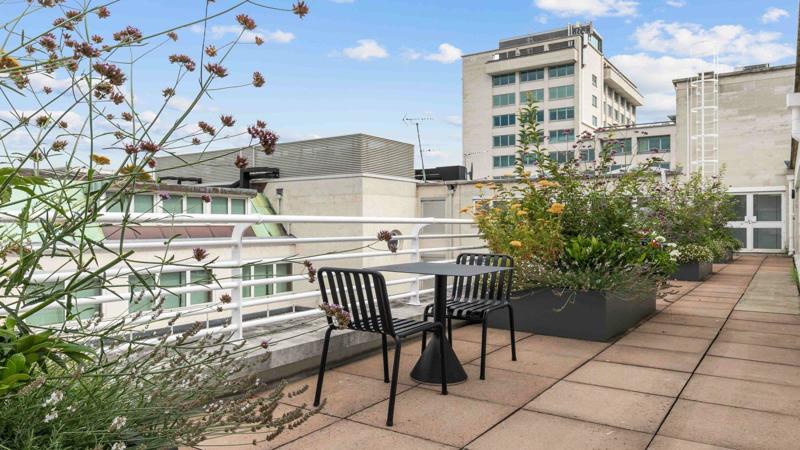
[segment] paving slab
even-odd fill
[[[730,319],[731,319],[766,322],[768,323],[772,323],[795,324],[800,325],[800,315],[786,314],[780,314],[760,312],[743,311],[735,309],[731,314]]]
[[[643,433],[561,417],[524,410],[520,410],[487,432],[466,447],[472,450],[525,449],[538,450],[567,449],[607,449],[632,450],[645,448],[650,440],[650,434]]]
[[[464,368],[468,376],[467,382],[449,385],[448,390],[450,395],[457,395],[478,400],[482,400],[506,405],[520,407],[558,381],[558,379],[486,367],[486,380],[480,380],[480,369],[478,365],[466,364]],[[436,391],[441,390],[439,386],[420,383],[419,387]]]
[[[766,346],[795,349],[800,349],[800,339],[796,336],[785,334],[768,333],[752,331],[740,331],[723,328],[717,339],[720,342],[731,342],[760,345]]]
[[[553,354],[552,353],[535,352],[517,349],[517,361],[511,361],[509,355],[502,351],[498,351],[487,355],[486,362],[486,366],[489,367],[537,375],[552,378],[562,378],[579,366],[585,362],[588,358],[583,358]],[[469,364],[478,365],[477,360]]]
[[[770,363],[800,366],[800,350],[789,349],[731,342],[715,342],[708,351],[708,355],[764,362]]]
[[[796,386],[800,386],[800,367],[787,365],[735,359],[711,356],[707,356],[703,360],[697,370],[698,374],[724,377],[772,383]]]
[[[733,319],[729,319],[725,324],[724,329],[743,331],[752,331],[770,333],[794,335],[795,336],[800,336],[800,324],[789,324],[771,323],[756,321]]]
[[[647,450],[729,450],[728,448],[694,442],[657,435],[656,435]]]
[[[800,387],[718,377],[695,374],[690,380],[681,394],[681,398],[691,400],[776,413],[796,416],[800,416]]]
[[[462,364],[466,364],[480,357],[481,344],[457,339],[454,339],[451,345],[459,360]],[[416,361],[420,356],[421,352],[421,342],[418,340],[411,345],[403,344],[401,352],[406,356]],[[486,350],[487,354],[492,352],[502,347],[496,345],[486,344]]]
[[[668,323],[681,325],[698,326],[702,326],[711,328],[720,329],[725,322],[725,318],[714,318],[694,316],[688,315],[672,314],[667,311],[664,311],[651,318],[649,322]]]
[[[337,367],[332,371],[351,374],[383,381],[384,378],[382,354],[378,353],[366,358],[358,360],[342,366]],[[419,383],[410,377],[410,373],[413,369],[419,357],[401,353],[398,382],[401,385],[413,386]],[[393,349],[389,355],[389,369],[391,374],[393,359]]]
[[[390,430],[457,447],[462,447],[476,438],[486,430],[511,414],[516,409],[510,406],[471,399],[455,395],[444,396],[428,389],[414,388],[397,395],[395,407],[394,425]],[[351,420],[382,428],[390,428],[385,426],[388,401],[384,401],[375,405],[352,416]]]
[[[598,386],[564,381],[560,381],[526,405],[525,409],[637,431],[655,433],[673,402],[673,398]]]
[[[411,436],[366,425],[348,420],[343,420],[334,425],[309,434],[301,439],[292,442],[280,448],[288,450],[296,449],[301,450],[364,450],[366,445],[371,448],[401,449],[440,450],[451,449],[455,447],[448,446]]]
[[[453,339],[477,343],[481,343],[481,327],[478,323],[453,329]],[[511,341],[509,331],[499,329],[487,328],[487,344],[499,346],[509,345]],[[532,335],[531,333],[516,331],[515,336],[516,340],[519,341]]]
[[[717,334],[717,328],[684,325],[660,322],[648,321],[637,328],[636,331],[639,332],[656,334],[674,336],[678,336],[705,339],[713,339]]]
[[[777,414],[679,399],[661,427],[659,434],[670,437],[725,447],[744,449],[784,450],[795,448],[800,440],[800,418]]]
[[[610,345],[610,343],[589,341],[542,335],[536,335],[517,343],[517,350],[522,350],[534,352],[545,352],[560,355],[588,359],[598,354]],[[503,352],[510,352],[510,347],[502,349]]]
[[[701,353],[691,353],[656,349],[615,344],[596,357],[595,360],[648,367],[688,372],[692,372],[702,357]]]
[[[689,377],[689,373],[667,370],[598,361],[589,361],[567,377],[566,381],[578,382],[582,383],[672,397],[677,397]]]
[[[720,309],[704,307],[699,307],[691,305],[681,305],[676,302],[665,310],[664,311],[671,314],[718,318],[725,319],[729,315],[730,311]]]
[[[709,339],[703,339],[677,336],[653,334],[636,331],[630,333],[618,341],[618,344],[632,346],[666,350],[679,351],[691,353],[702,353],[707,349],[711,342]]]

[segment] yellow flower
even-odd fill
[[[558,182],[551,181],[547,180],[542,180],[537,183],[540,187],[546,188],[547,187],[556,187],[560,185]]]
[[[524,171],[523,174],[526,178],[529,178],[531,176],[531,172],[529,171]]]
[[[527,211],[523,209],[524,210],[521,210],[517,211],[516,215],[518,216],[522,216],[527,214]]]
[[[512,204],[511,207],[513,209],[517,209],[521,207],[521,204],[515,203],[516,204]]]
[[[481,189],[485,186],[481,183],[476,183],[475,186],[477,189]]]
[[[0,51],[0,55],[1,53],[0,60],[0,69],[9,68],[9,69],[13,68],[20,67],[20,65],[17,59],[11,56],[6,54],[2,54],[2,48]]]
[[[460,210],[460,211],[462,214],[467,213],[470,209],[470,207],[465,207]]]
[[[521,248],[523,244],[519,241],[518,240],[514,240],[509,242],[510,245],[515,248]]]
[[[98,165],[107,165],[111,163],[110,159],[107,157],[100,155],[94,154],[90,157],[94,163]]]
[[[562,213],[564,209],[564,205],[560,203],[557,202],[552,204],[551,205],[546,211],[555,214],[560,214]]]

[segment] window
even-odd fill
[[[499,156],[493,156],[493,168],[505,168],[514,166],[516,159],[516,155],[503,155]]]
[[[565,65],[555,66],[549,67],[548,72],[550,78],[562,77],[572,75],[574,74],[574,64],[567,64]]]
[[[593,148],[584,148],[579,150],[579,156],[580,160],[586,162],[590,162],[595,160],[595,149]]]
[[[598,101],[597,97],[596,95],[592,95],[592,106],[597,107]]]
[[[525,103],[532,102],[540,102],[544,101],[544,89],[536,89],[534,90],[524,91],[520,92],[520,100]]]
[[[611,104],[607,104],[607,113],[609,117],[609,118],[613,116],[613,108]]]
[[[292,274],[291,263],[281,263],[277,264],[257,264],[247,265],[242,268],[242,280],[253,280],[271,278],[278,276],[288,276]],[[242,287],[242,298],[261,297],[271,295],[275,293],[290,291],[292,290],[292,282],[281,282],[283,283],[249,286]]]
[[[574,151],[570,150],[568,151],[557,151],[549,152],[548,157],[554,161],[560,164],[570,162],[575,159]]]
[[[536,115],[536,122],[540,124],[544,122],[544,110],[542,109],[538,109]],[[521,112],[520,119],[523,122],[527,122],[527,116],[523,113],[525,112]]]
[[[536,164],[536,156],[533,154],[527,154],[523,156],[523,164],[527,166],[534,165]]]
[[[500,127],[511,126],[515,125],[515,121],[516,117],[514,114],[506,114],[502,115],[497,115],[493,116],[493,127]]]
[[[174,294],[170,292],[172,289],[182,287],[185,285],[185,274],[182,272],[172,272],[170,273],[161,273],[159,277],[160,281],[160,286],[158,286],[164,290],[164,298],[163,307],[166,309],[177,308],[185,305],[185,294]]]
[[[493,147],[500,147],[511,146],[515,145],[515,137],[514,133],[509,135],[493,136]]]
[[[245,199],[236,198],[232,198],[230,201],[231,210],[231,214],[246,214],[246,203]]]
[[[560,108],[549,109],[549,121],[567,120],[574,119],[574,107],[564,107]]]
[[[574,129],[563,129],[561,130],[551,130],[549,133],[549,143],[573,142],[575,138],[574,133]]]
[[[520,82],[524,82],[531,81],[540,80],[544,79],[544,68],[540,69],[536,69],[527,71],[520,72]]]
[[[592,115],[592,125],[596,127],[598,126],[598,120],[597,116]]]
[[[204,202],[202,198],[198,197],[186,197],[186,212],[194,214],[202,214],[204,210]]]
[[[27,320],[27,324],[32,325],[43,326],[63,323],[67,319],[73,320],[78,319],[84,320],[92,317],[100,311],[100,304],[87,304],[75,305],[67,317],[63,296],[49,307],[32,314]],[[41,299],[64,289],[64,284],[60,282],[45,282],[43,283],[33,283],[28,285],[25,290],[25,296]],[[93,279],[86,288],[73,292],[70,296],[76,299],[93,297],[101,295],[101,284],[99,279]],[[26,306],[36,304],[36,300],[32,301],[28,300]]]
[[[593,74],[592,75],[592,85],[595,87],[597,87],[597,79],[598,81],[597,75]]]
[[[616,109],[614,109],[614,117],[615,121],[619,121],[619,111]]]
[[[133,313],[141,311],[146,311],[152,309],[153,305],[153,301],[152,297],[148,298],[140,298],[140,293],[150,294],[152,291],[154,294],[157,289],[156,286],[155,275],[149,274],[144,274],[140,275],[130,275],[128,278],[128,282],[132,296],[129,306],[129,312]]]
[[[509,74],[494,75],[492,78],[492,86],[500,86],[507,85],[515,83],[515,73],[507,73]]]
[[[133,204],[130,211],[137,213],[144,213],[153,212],[154,199],[152,194],[137,194],[133,196]],[[108,205],[107,210],[109,212],[127,212],[129,209],[130,195],[119,196],[119,200],[113,204]]]
[[[213,197],[211,203],[211,214],[228,214],[228,197]]]
[[[640,154],[655,153],[670,153],[670,136],[649,136],[647,137],[640,137],[637,143],[638,147],[636,151]]]
[[[549,99],[552,100],[574,97],[574,85],[563,85],[565,86],[549,87]]]
[[[506,94],[499,94],[493,96],[493,107],[498,107],[510,105],[515,105],[515,93],[508,93]]]
[[[608,145],[612,156],[619,155],[631,155],[631,138],[626,138],[624,139],[616,139],[612,141],[603,141],[602,144],[604,147]]]
[[[172,196],[162,200],[162,206],[163,212],[173,214],[178,214],[183,213],[183,196]]]
[[[652,167],[660,169],[665,169],[669,170],[670,168],[670,162],[666,161],[660,161],[662,162],[657,162],[653,163]]]
[[[189,272],[190,276],[190,285],[206,285],[212,283],[213,279],[212,272],[201,269],[199,270],[194,270]],[[190,304],[192,305],[196,304],[207,303],[211,301],[211,291],[201,291],[189,293]]]

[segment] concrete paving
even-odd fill
[[[703,283],[676,283],[658,306],[659,312],[634,330],[610,344],[518,333],[518,362],[511,361],[508,333],[498,330],[490,331],[486,381],[478,380],[480,327],[468,326],[454,330],[454,348],[470,377],[465,383],[451,386],[449,396],[441,396],[436,387],[421,385],[407,376],[419,353],[419,341],[403,346],[394,427],[384,426],[389,386],[383,382],[381,355],[372,353],[357,361],[329,369],[323,392],[328,401],[325,411],[273,442],[250,446],[253,435],[233,435],[213,444],[246,448],[319,449],[441,449],[452,448],[479,449],[780,449],[797,448],[800,441],[800,298],[791,279],[791,259],[779,256],[745,255],[728,265],[715,265],[715,274]],[[316,377],[310,376],[291,384],[289,390],[309,384],[310,390],[288,401],[295,405],[310,404]]]

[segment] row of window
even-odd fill
[[[566,150],[564,151],[553,151],[548,153],[548,158],[560,164],[570,162],[575,159],[575,150]],[[493,157],[493,168],[504,168],[513,167],[516,162],[516,155],[498,155]],[[593,161],[595,157],[594,149],[588,149],[585,151],[580,151],[579,158],[583,161]],[[523,164],[527,166],[534,165],[536,160],[535,155],[525,155],[523,159]]]
[[[565,99],[574,97],[574,85],[562,85],[548,88],[548,96],[549,100],[554,100]],[[541,102],[545,100],[544,89],[534,89],[536,90],[520,91],[520,103],[524,104],[530,101],[537,102]],[[516,104],[516,93],[494,94],[492,100],[492,107],[498,107],[512,105]]]
[[[107,206],[106,211],[111,212],[122,212],[131,211],[137,213],[162,212],[174,214],[191,213],[201,214],[205,212],[205,202],[201,197],[176,195],[171,195],[167,198],[161,198],[153,194],[137,194],[124,197],[119,201]],[[208,210],[209,214],[247,214],[247,200],[242,198],[233,198],[220,196],[211,198]],[[156,207],[158,197],[160,201],[160,212]]]
[[[549,78],[556,78],[574,75],[574,64],[566,64],[562,65],[548,67],[548,74]],[[539,80],[544,80],[545,68],[540,68],[531,70],[523,71],[519,73],[520,82],[525,82]],[[516,82],[516,75],[515,71],[510,73],[502,74],[492,76],[492,86],[501,86],[513,84]]]
[[[668,153],[671,151],[670,140],[670,135],[656,136],[638,137],[637,141],[637,154]],[[614,155],[632,155],[632,138],[624,138],[622,139],[616,139],[611,143],[610,148]]]
[[[558,130],[549,130],[549,143],[556,143],[573,142],[575,139],[575,129],[562,129]],[[509,134],[505,135],[500,135],[492,136],[492,147],[503,147],[514,146],[516,143],[516,136],[513,134]]]
[[[169,309],[212,302],[212,291],[203,291],[180,294],[169,293],[170,289],[195,285],[207,285],[213,283],[212,271],[200,269],[187,271],[145,275],[129,275],[128,282],[131,292],[138,292],[149,288],[154,289],[159,288],[164,291],[164,301],[162,305],[164,309]],[[292,263],[276,263],[274,264],[257,264],[247,265],[242,268],[242,281],[292,276]],[[292,282],[282,282],[273,284],[242,287],[242,298],[262,297],[292,291]],[[29,323],[33,325],[42,326],[62,323],[68,318],[64,307],[55,307],[42,310],[30,316]],[[31,284],[25,293],[30,297],[43,297],[52,292],[63,289],[63,283],[49,283]],[[80,305],[70,310],[69,319],[88,319],[100,312],[100,304]],[[150,310],[154,305],[154,299],[135,299],[127,306],[130,313]],[[75,293],[74,298],[85,298],[98,296],[103,293],[98,282],[93,286]]]
[[[575,111],[574,107],[564,107],[560,108],[549,109],[549,121],[567,120],[574,119],[574,115]],[[492,127],[503,127],[516,125],[516,114],[503,114],[501,115],[494,115],[492,119]],[[544,122],[544,110],[538,110],[536,120],[539,123]]]

